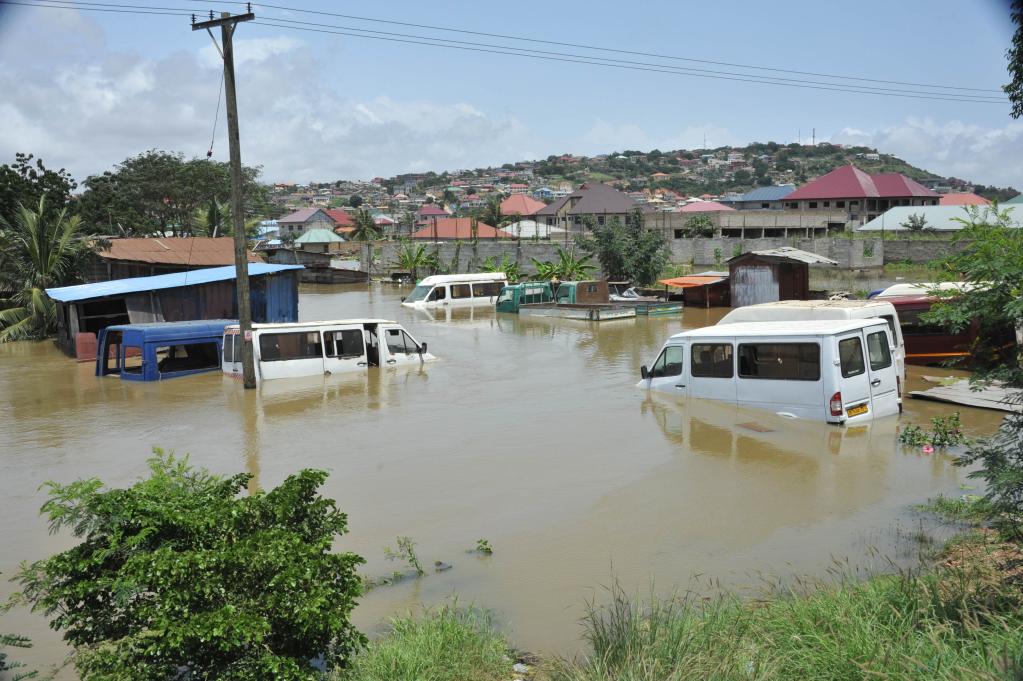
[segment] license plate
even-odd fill
[[[853,417],[864,414],[868,412],[868,403],[863,403],[858,405],[853,406],[847,409],[847,413],[848,417]]]

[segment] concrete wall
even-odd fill
[[[815,253],[836,260],[843,269],[877,268],[886,263],[909,261],[916,263],[926,263],[947,253],[956,246],[945,240],[890,240],[837,237],[816,238],[770,237],[756,239],[716,238],[669,239],[671,263],[690,264],[699,269],[725,269],[724,262],[741,252],[788,246]],[[557,259],[557,246],[566,247],[565,241],[501,240],[480,240],[475,253],[470,242],[462,242],[459,248],[455,242],[422,242],[429,251],[437,250],[442,264],[449,269],[454,263],[456,252],[458,256],[457,271],[475,271],[489,256],[500,262],[505,255],[528,273],[534,272],[532,257],[542,261]],[[375,275],[388,274],[392,268],[398,243],[393,241],[379,241],[372,244],[373,267],[369,271]],[[365,270],[370,257],[369,244],[361,247],[361,259]],[[571,240],[566,248],[573,248]]]

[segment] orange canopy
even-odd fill
[[[659,280],[659,283],[669,286],[680,288],[684,288],[697,287],[717,283],[726,279],[727,277],[715,275],[691,275],[689,276],[678,277],[669,279]]]

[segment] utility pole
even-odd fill
[[[240,151],[240,140],[233,55],[233,34],[237,23],[254,20],[250,3],[245,14],[233,16],[226,12],[222,13],[219,19],[215,19],[212,10],[208,21],[197,23],[192,14],[192,31],[206,29],[224,63],[224,81],[230,155],[231,177],[231,206],[234,235],[234,248],[236,275],[236,289],[242,352],[243,380],[245,389],[254,389],[256,385],[252,340],[252,326],[248,271],[247,245],[244,224],[242,171]],[[210,29],[220,25],[222,50]]]

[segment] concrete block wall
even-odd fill
[[[671,239],[672,261],[678,263],[690,263],[705,270],[710,266],[723,267],[726,260],[742,252],[783,247],[793,247],[836,260],[843,268],[860,268],[877,267],[883,265],[884,251],[881,239],[852,239],[837,237],[810,239],[772,237],[755,239],[718,238]]]

